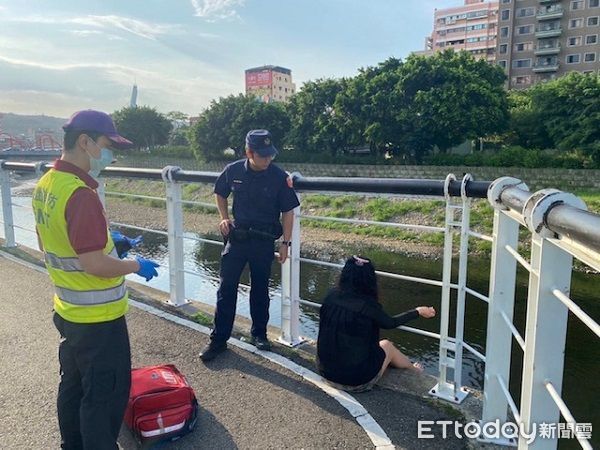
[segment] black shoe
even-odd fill
[[[227,346],[226,342],[211,341],[200,353],[200,359],[205,362],[213,359],[219,354],[226,350]]]
[[[257,349],[267,351],[271,350],[271,344],[267,338],[265,337],[252,336],[250,343],[256,346]]]

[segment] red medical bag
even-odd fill
[[[197,421],[198,405],[194,392],[185,378],[174,365],[159,365],[133,369],[129,399],[124,420],[135,436],[142,444],[167,440],[175,440],[193,430]]]

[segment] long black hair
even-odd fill
[[[353,294],[367,297],[378,302],[378,294],[377,281],[375,272],[375,268],[369,259],[358,256],[353,256],[347,259],[344,267],[339,278],[338,287],[341,293],[348,294]]]

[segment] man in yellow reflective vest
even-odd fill
[[[110,116],[100,111],[87,110],[76,112],[63,127],[65,132],[62,156],[36,185],[32,200],[40,248],[44,252],[46,266],[55,288],[54,303],[54,323],[61,336],[59,355],[61,380],[59,386],[57,404],[62,449],[117,449],[117,440],[129,394],[131,364],[129,339],[125,317],[128,307],[128,297],[124,275],[136,273],[148,281],[157,274],[158,263],[139,257],[134,260],[120,260],[109,232],[103,206],[96,192],[98,184],[94,177],[113,160],[111,148],[126,149],[134,145],[119,135]]]

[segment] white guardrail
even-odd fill
[[[298,206],[294,211],[293,242],[300,242],[301,220],[305,219],[402,228],[424,232],[445,234],[442,279],[436,280],[378,271],[379,276],[441,287],[440,327],[439,334],[403,325],[402,330],[439,340],[439,366],[438,383],[430,391],[430,395],[458,404],[469,394],[461,384],[463,351],[468,351],[485,363],[482,424],[498,421],[501,425],[509,423],[509,410],[515,421],[529,431],[539,424],[558,424],[561,415],[584,449],[591,449],[589,438],[592,430],[580,429],[561,397],[568,310],[600,337],[600,326],[569,298],[573,257],[600,272],[600,216],[587,212],[583,201],[571,194],[551,189],[531,193],[521,180],[505,177],[492,182],[475,182],[468,174],[458,181],[451,173],[444,181],[350,178],[306,178],[293,173],[294,185],[297,192],[317,191],[436,195],[446,200],[445,226],[441,227],[303,215]],[[183,205],[216,206],[212,204],[182,200],[182,186],[188,183],[214,183],[217,173],[185,171],[168,165],[164,170],[124,168],[109,168],[103,172],[103,177],[120,177],[164,181],[166,197],[106,192],[101,178],[100,195],[160,200],[167,203],[167,232],[121,223],[112,224],[168,236],[169,253],[170,305],[177,306],[186,304],[184,274],[206,277],[200,273],[184,269],[183,241],[187,239],[222,246],[222,242],[185,235],[183,224]],[[294,347],[304,341],[300,334],[300,304],[319,309],[319,304],[300,298],[300,277],[301,263],[340,268],[340,264],[301,257],[301,245],[293,245],[289,259],[281,267],[281,342]],[[51,168],[51,164],[0,162],[0,182],[6,248],[16,246],[14,229],[21,227],[13,221],[10,184],[9,171],[43,173]],[[467,264],[471,237],[493,242],[488,296],[467,287]],[[463,340],[466,294],[489,304],[485,355]],[[513,324],[517,262],[529,272],[528,306],[524,338]],[[489,236],[470,230],[471,197],[486,197],[494,209],[493,235]],[[513,337],[523,351],[522,391],[519,411],[508,389],[510,378],[511,346]],[[556,449],[559,436],[531,441],[521,437],[517,440],[482,434],[478,440],[504,445],[518,445],[519,449]],[[517,251],[521,225],[531,231],[531,253],[528,260]],[[457,277],[452,281],[453,251],[457,245],[459,249]],[[450,301],[452,290],[456,290],[456,310],[451,312]],[[455,320],[454,330],[450,331],[451,314]]]

